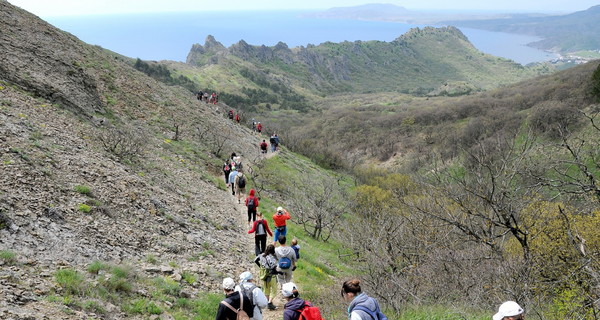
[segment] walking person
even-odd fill
[[[255,196],[255,189],[251,188],[248,196],[245,200],[245,206],[247,207],[248,213],[248,225],[250,226],[251,222],[253,222],[257,220],[257,209],[259,205],[259,201],[258,197]]]
[[[225,320],[236,319],[237,314],[237,310],[241,308],[247,313],[249,317],[252,317],[254,308],[249,298],[240,291],[235,291],[235,281],[231,278],[225,278],[222,284],[223,288],[226,298],[220,303],[215,320]]]
[[[235,185],[235,192],[237,196],[238,203],[241,203],[241,198],[246,195],[245,194],[246,183],[246,178],[241,168],[236,167],[238,171],[238,173],[234,179]]]
[[[256,320],[262,320],[262,309],[268,306],[268,301],[265,295],[261,289],[255,285],[252,273],[248,271],[242,272],[239,277],[240,279],[240,285],[235,289],[240,290],[250,299],[253,306],[253,316],[251,316],[251,319]]]
[[[276,245],[280,235],[286,236],[287,232],[287,229],[286,220],[292,219],[289,213],[281,207],[278,207],[276,213],[272,216],[275,226],[274,246],[275,245]]]
[[[524,320],[525,318],[524,309],[517,303],[513,301],[507,301],[500,305],[498,312],[493,316],[493,320]]]
[[[268,306],[267,306],[269,310],[274,310],[277,308],[273,303],[277,293],[277,279],[276,277],[277,273],[276,269],[277,265],[277,259],[275,255],[275,248],[273,244],[269,244],[266,248],[264,252],[259,256],[259,263],[261,278],[264,290],[264,294],[268,297]]]
[[[229,176],[231,172],[231,168],[228,160],[225,160],[222,170],[223,170],[225,177],[225,182],[228,186],[229,182]]]
[[[264,252],[266,249],[267,234],[270,236],[274,236],[269,228],[268,223],[263,217],[262,213],[258,211],[256,221],[254,221],[253,226],[248,232],[250,234],[255,232],[255,255],[257,256]]]
[[[229,175],[229,180],[228,187],[230,184],[232,191],[232,195],[235,195],[235,186],[236,178],[238,174],[238,171],[233,167],[232,166],[232,170]]]
[[[287,301],[284,306],[283,320],[299,320],[308,319],[323,320],[323,319],[318,308],[314,306],[309,302],[299,298],[299,293],[296,285],[291,282],[282,285],[282,289],[281,291],[283,296]]]
[[[267,153],[268,145],[269,144],[267,144],[265,139],[264,138],[261,144],[260,142],[260,150],[262,154],[266,154]]]
[[[349,280],[343,283],[341,291],[341,295],[346,301],[350,303],[348,310],[349,318],[351,320],[387,320],[387,318],[381,311],[377,300],[363,293],[360,286],[360,281],[354,278],[353,280]]]
[[[279,283],[283,284],[291,282],[292,278],[293,272],[296,268],[296,254],[294,250],[290,247],[286,245],[286,237],[281,234],[278,239],[280,246],[275,249],[275,255],[278,260],[277,270],[278,272],[277,279]]]

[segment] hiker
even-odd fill
[[[284,284],[292,280],[292,274],[296,267],[296,255],[294,250],[290,247],[286,245],[286,237],[282,235],[278,239],[280,246],[275,249],[275,255],[278,260],[277,270],[278,272],[277,279],[279,283]]]
[[[513,301],[507,301],[500,305],[498,312],[493,316],[493,320],[521,320],[525,319],[524,310],[520,305]]]
[[[226,297],[219,305],[218,312],[217,310],[216,320],[225,320],[236,319],[237,309],[243,309],[248,315],[250,317],[254,316],[253,311],[254,309],[251,302],[249,298],[240,291],[234,291],[236,285],[234,280],[231,278],[225,278],[223,281],[223,289]]]
[[[278,274],[276,270],[277,266],[277,259],[275,255],[275,247],[273,244],[269,244],[266,248],[264,252],[259,256],[259,261],[260,273],[265,295],[268,296],[268,306],[267,306],[269,310],[274,310],[277,308],[273,303],[277,293],[277,282],[276,275]]]
[[[216,93],[214,92],[213,92],[210,99],[211,99],[212,102],[215,106],[217,103],[218,97]]]
[[[257,132],[260,133],[262,132],[262,125],[259,121],[257,124]]]
[[[235,120],[239,125],[240,121],[240,118],[239,113],[236,113],[235,116]]]
[[[360,281],[356,279],[350,280],[343,283],[341,291],[341,295],[346,301],[350,303],[348,310],[350,320],[387,320],[387,318],[381,311],[377,300],[361,292]]]
[[[299,297],[299,293],[296,285],[291,282],[282,285],[282,289],[281,291],[283,296],[287,301],[284,308],[283,320],[297,320],[301,319],[312,320],[323,320],[323,319],[318,308],[313,306],[311,303],[300,298]]]
[[[201,91],[199,91],[196,96],[198,98],[196,99],[201,101],[203,97],[204,93]]]
[[[235,156],[232,158],[235,165],[236,169],[241,170],[239,169],[243,169],[242,159],[241,156]]]
[[[253,315],[250,319],[257,320],[262,320],[262,309],[268,306],[268,301],[265,295],[261,289],[254,284],[253,276],[251,272],[245,271],[239,275],[240,281],[240,285],[235,290],[240,290],[250,299],[253,306]]]
[[[205,92],[203,96],[203,98],[206,104],[208,104],[209,95],[208,92]]]
[[[231,169],[232,171],[230,172],[229,177],[228,186],[230,185],[232,189],[232,195],[235,195],[235,186],[236,178],[238,174],[238,172],[235,167],[232,167]]]
[[[234,116],[234,111],[230,109],[228,113],[228,118],[232,120],[233,120]]]
[[[275,136],[274,134],[270,136],[271,151],[274,152],[276,151],[276,141]]]
[[[256,132],[256,126],[257,124],[254,118],[252,118],[252,131],[255,132]]]
[[[260,142],[260,149],[262,154],[266,154],[267,152],[268,145],[264,139],[263,140],[261,144]]]
[[[241,203],[241,197],[245,195],[245,190],[247,181],[245,176],[241,168],[238,169],[236,165],[236,170],[238,170],[238,173],[234,179],[235,185],[235,192],[237,196],[238,203]]]
[[[298,260],[300,257],[300,252],[299,254],[300,249],[300,245],[298,245],[298,240],[297,238],[293,238],[290,244],[292,245],[290,246],[295,252],[296,256],[296,260]]]
[[[245,200],[245,205],[247,206],[248,212],[248,225],[257,220],[256,218],[257,212],[257,208],[259,205],[259,201],[258,197],[255,196],[255,190],[251,188],[248,196]]]
[[[275,226],[274,246],[276,244],[280,235],[286,236],[287,232],[286,220],[292,219],[289,213],[281,207],[277,207],[277,213],[272,216]]]
[[[223,167],[223,171],[225,176],[225,182],[228,186],[229,182],[229,176],[231,172],[231,168],[228,162],[228,160],[225,160]]]
[[[255,233],[255,255],[257,256],[265,251],[266,247],[267,234],[270,236],[274,236],[269,228],[268,223],[263,217],[262,213],[258,211],[256,221],[254,221],[253,226],[248,232],[248,234]],[[253,193],[253,188],[250,192],[251,196]]]
[[[280,145],[280,140],[277,134],[275,134],[274,137],[275,141],[275,145],[274,148],[276,152],[278,149],[279,143]]]

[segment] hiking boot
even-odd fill
[[[270,310],[274,310],[278,308],[272,303],[268,303],[268,309]]]

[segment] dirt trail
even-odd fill
[[[285,303],[280,291],[279,286],[277,295],[273,301],[274,305],[277,306],[277,310],[269,310],[266,308],[262,310],[263,314],[263,320],[279,320],[283,318],[283,307]],[[237,196],[231,196],[232,203],[237,206],[239,213],[236,220],[239,226],[243,226],[242,230],[248,230],[250,229],[247,222],[247,208],[244,204],[246,195],[240,197],[241,203],[237,204]],[[244,239],[243,247],[248,249],[250,252],[254,252],[254,234],[249,234]],[[250,270],[255,278],[255,282],[259,287],[261,281],[257,279],[259,272],[259,268],[253,263],[251,263],[252,269]],[[279,151],[275,152],[269,152],[264,155],[264,159],[268,159],[278,154]]]

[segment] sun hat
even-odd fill
[[[252,273],[248,271],[244,271],[246,272],[241,273],[239,277],[241,282],[245,282],[249,280],[253,279]]]
[[[516,302],[512,301],[505,301],[499,308],[498,313],[497,313],[493,316],[493,320],[501,320],[505,317],[520,315],[520,314],[524,313],[524,309],[519,306]]]
[[[278,213],[279,212],[282,212],[283,210],[283,209],[281,206],[277,208]]]
[[[287,298],[293,295],[293,291],[298,289],[297,288],[296,285],[292,282],[288,282],[282,285],[282,295]]]
[[[228,277],[223,279],[223,284],[222,284],[224,289],[227,290],[234,290],[236,284],[234,280],[233,279]]]

